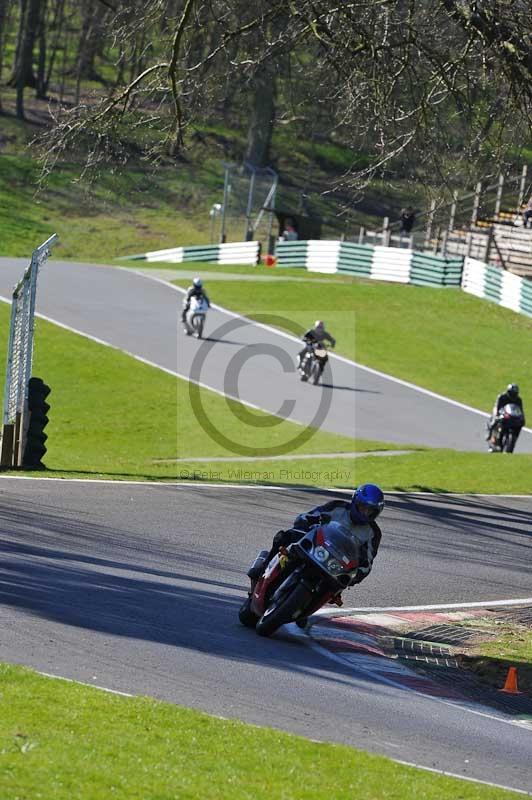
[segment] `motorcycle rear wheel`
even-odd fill
[[[322,373],[321,365],[317,361],[313,364],[312,369],[312,382],[315,386],[316,385],[318,384]]]
[[[251,598],[248,596],[242,605],[239,610],[239,620],[241,623],[243,625],[250,628],[255,628],[258,621],[258,616],[251,611]]]
[[[193,328],[196,335],[198,339],[201,339],[203,334],[204,320],[200,315],[193,318],[192,323]]]
[[[514,431],[510,430],[506,435],[506,437],[503,448],[503,451],[507,453],[512,453],[514,449],[515,445],[515,435]]]
[[[308,605],[312,597],[311,593],[304,584],[298,583],[288,595],[280,598],[278,602],[269,607],[257,623],[256,628],[256,632],[262,636],[271,636],[278,628],[294,619],[294,615],[299,611],[303,612]]]

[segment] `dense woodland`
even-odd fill
[[[37,99],[48,117],[41,148],[48,167],[74,149],[90,163],[141,156],[179,158],[196,121],[222,122],[247,132],[247,147],[242,156],[256,165],[269,164],[272,132],[281,125],[298,139],[337,141],[353,150],[353,163],[341,180],[358,186],[400,163],[403,173],[443,181],[459,169],[466,175],[493,175],[530,143],[532,96],[532,50],[529,0],[241,0],[0,0],[0,111],[26,119]]]

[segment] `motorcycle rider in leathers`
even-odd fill
[[[490,446],[495,444],[492,438],[497,417],[502,408],[508,404],[513,404],[518,406],[521,410],[523,414],[523,425],[525,425],[523,404],[522,399],[519,394],[519,388],[517,384],[512,383],[507,386],[506,391],[498,395],[490,418],[487,424],[487,432],[486,439],[490,442]],[[521,429],[517,429],[515,440],[516,442]]]
[[[305,343],[305,347],[298,353],[298,368],[301,364],[304,356],[309,350],[310,346],[314,343],[320,344],[324,341],[328,341],[332,347],[335,347],[336,341],[330,333],[326,331],[324,322],[321,320],[317,320],[313,328],[309,329],[302,338]]]
[[[355,490],[350,500],[334,500],[297,516],[292,529],[279,531],[274,537],[271,550],[261,552],[247,573],[252,582],[258,579],[281,546],[285,547],[298,541],[314,526],[334,521],[339,523],[350,532],[360,545],[360,559],[358,569],[350,585],[358,584],[368,576],[372,568],[373,561],[377,553],[382,535],[376,519],[384,508],[384,497],[380,488],[374,484],[363,484]],[[337,594],[336,602],[341,605],[341,598]]]
[[[191,298],[196,296],[199,300],[202,296],[207,303],[207,306],[210,307],[210,302],[203,286],[202,280],[198,277],[193,279],[193,285],[188,289],[184,299],[181,318],[182,323],[185,324],[186,319],[186,315],[190,307]]]

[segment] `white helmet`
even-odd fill
[[[315,329],[324,329],[325,325],[323,321],[321,320],[317,320],[314,325]]]
[[[202,281],[199,277],[195,277],[193,280],[193,284],[197,289],[202,288]]]

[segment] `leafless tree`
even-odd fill
[[[174,155],[184,148],[186,127],[194,120],[216,115],[236,92],[241,110],[247,106],[248,158],[265,163],[275,119],[308,129],[308,121],[325,135],[336,134],[356,152],[364,149],[371,156],[362,170],[354,165],[343,180],[353,187],[399,163],[432,176],[439,172],[443,179],[457,161],[466,169],[490,168],[489,161],[500,163],[530,127],[532,83],[529,13],[525,0],[393,0],[254,0],[147,0],[131,19],[130,4],[115,0],[106,25],[108,39],[121,42],[123,63],[130,64],[128,82],[116,86],[107,94],[60,114],[46,142],[47,157],[57,159],[66,148],[90,141],[91,160],[107,156],[120,146],[126,131],[158,130],[161,146]]]

